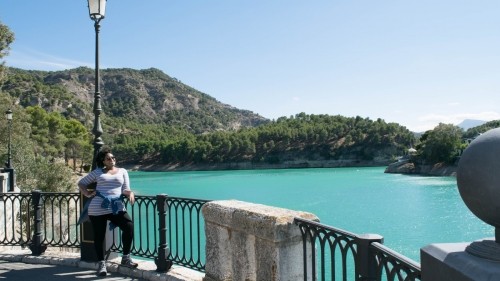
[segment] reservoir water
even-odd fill
[[[468,242],[494,236],[494,229],[477,218],[467,208],[460,197],[455,177],[427,177],[384,173],[385,167],[365,168],[286,169],[272,170],[207,171],[185,172],[130,172],[132,188],[140,195],[154,195],[163,193],[176,197],[216,200],[232,199],[309,212],[318,216],[322,223],[358,234],[373,233],[382,235],[386,246],[416,261],[420,261],[419,252],[421,247],[434,243]]]

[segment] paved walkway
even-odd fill
[[[56,280],[60,281],[73,280],[135,280],[139,281],[144,279],[129,277],[119,273],[113,272],[109,273],[107,277],[97,277],[94,270],[59,265],[29,264],[17,262],[0,261],[0,278],[5,278],[8,280],[24,281],[43,280]]]
[[[6,278],[7,280],[28,281],[38,280],[41,281],[56,280],[60,281],[67,280],[125,280],[144,281],[148,280],[153,281],[202,281],[204,274],[196,271],[174,265],[167,273],[159,273],[155,271],[156,265],[151,261],[146,261],[136,260],[139,264],[138,268],[132,269],[118,265],[121,258],[117,258],[108,262],[108,276],[104,277],[99,277],[95,275],[97,267],[96,263],[80,261],[80,253],[71,253],[59,251],[48,251],[40,256],[31,256],[29,250],[0,250],[0,279]]]

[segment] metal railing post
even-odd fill
[[[362,234],[364,235],[359,235],[357,245],[358,245],[357,254],[357,261],[359,277],[359,281],[375,281],[379,280],[379,276],[377,276],[377,261],[375,257],[375,253],[370,249],[370,244],[374,242],[383,243],[383,237],[377,234]]]
[[[172,261],[168,260],[169,251],[167,243],[167,237],[166,216],[167,210],[166,205],[167,194],[161,194],[156,196],[157,206],[158,212],[159,230],[158,228],[159,234],[159,238],[158,257],[155,258],[155,263],[157,267],[156,271],[161,272],[165,272],[169,270],[172,265]]]
[[[40,190],[32,191],[32,203],[34,210],[34,232],[31,245],[30,246],[30,250],[32,251],[32,255],[38,256],[42,254],[46,250],[47,246],[42,244],[43,238],[41,228],[42,221],[41,204],[41,199],[42,193]]]

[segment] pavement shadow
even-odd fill
[[[96,276],[95,270],[67,266],[38,264],[29,264],[18,262],[0,261],[0,279],[14,280],[19,281],[42,281],[53,280],[57,281],[76,280],[112,280],[143,281],[144,279],[135,278],[123,275],[115,272],[111,272],[105,277]]]

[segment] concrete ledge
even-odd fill
[[[205,220],[231,229],[234,231],[238,231],[264,239],[269,241],[278,242],[294,237],[299,230],[293,223],[294,218],[298,217],[315,221],[319,221],[318,217],[311,213],[280,208],[234,200],[226,200],[224,201],[213,201],[206,204],[203,209],[203,213]],[[290,228],[297,231],[290,231]]]
[[[162,273],[156,272],[156,266],[153,261],[134,260],[139,263],[138,269],[132,269],[119,266],[120,258],[116,258],[108,262],[107,270],[110,272],[117,272],[130,277],[139,278],[152,281],[202,281],[205,274],[197,271],[175,265],[166,273]],[[25,250],[13,249],[5,250],[0,248],[0,260],[33,264],[62,265],[97,270],[97,264],[93,262],[85,262],[80,260],[80,253],[72,253],[61,251],[48,249],[42,256],[32,256],[30,250]]]
[[[233,200],[225,200],[223,201],[211,201],[203,206],[202,211],[205,221],[206,249],[206,275],[203,281],[226,281],[237,280],[254,281],[303,280],[303,251],[302,236],[299,228],[294,223],[294,218],[298,217],[315,221],[319,221],[318,217],[310,213]]]
[[[444,243],[442,244],[432,244],[422,248],[421,253],[422,280],[429,281],[488,281],[499,280],[500,272],[500,267],[498,262],[493,261],[477,257],[470,254],[465,251],[466,247],[471,243]]]

